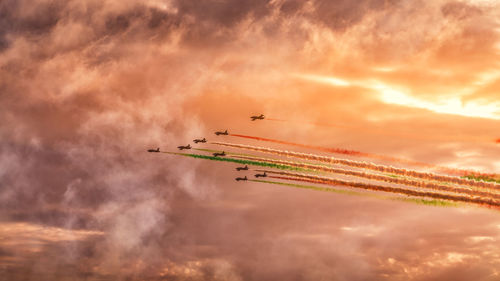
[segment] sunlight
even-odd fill
[[[377,81],[377,83],[371,87],[379,92],[381,100],[386,103],[424,109],[440,113],[457,115],[471,117],[476,117],[500,120],[500,105],[497,103],[491,103],[475,101],[463,102],[460,97],[448,97],[439,99],[435,101],[431,101],[420,99],[390,87]]]
[[[306,80],[319,83],[327,84],[335,86],[349,86],[352,84],[351,83],[343,79],[342,79],[335,77],[330,77],[317,75],[305,74],[292,74],[293,77],[295,77]]]
[[[379,99],[385,103],[429,110],[438,113],[458,115],[463,116],[484,118],[500,120],[500,102],[491,103],[485,100],[475,100],[464,102],[460,96],[438,98],[431,100],[422,99],[405,92],[405,89],[397,89],[378,80],[366,80],[350,81],[337,77],[329,77],[311,74],[295,74],[292,76],[303,79],[308,81],[336,86],[355,86],[367,88],[373,90],[379,93]],[[487,74],[483,79],[490,78]]]

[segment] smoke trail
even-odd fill
[[[344,149],[340,148],[330,148],[319,146],[310,145],[291,142],[273,139],[251,136],[236,134],[229,134],[232,136],[243,138],[252,139],[262,141],[275,143],[294,146],[313,149],[326,152],[339,154],[350,155],[361,157],[375,158],[383,160],[388,160],[407,164],[411,164],[425,166],[431,166],[431,165],[424,163],[403,159],[393,157],[374,154],[361,152],[360,151]]]
[[[498,178],[494,178],[486,176],[480,176],[471,175],[467,175],[462,177],[462,178],[471,179],[469,180],[479,181],[492,182],[500,184],[500,179]]]
[[[396,174],[408,177],[420,178],[428,180],[440,181],[463,185],[483,188],[487,188],[495,190],[500,190],[500,186],[494,183],[480,182],[458,177],[448,176],[422,172],[389,166],[374,164],[375,163],[356,161],[350,160],[318,155],[302,153],[276,149],[246,145],[228,143],[218,142],[214,142],[211,144],[238,148],[262,152],[289,157],[292,157],[322,162],[332,164],[336,164],[359,168],[368,169],[384,173]]]
[[[391,183],[405,185],[413,187],[428,189],[443,192],[448,192],[462,194],[478,197],[500,199],[500,194],[497,194],[483,191],[475,190],[464,188],[459,188],[450,186],[434,184],[434,183],[423,182],[413,181],[405,179],[397,179],[379,175],[366,174],[364,175],[357,175],[358,172],[350,173],[352,171],[346,171],[349,173],[342,173],[342,174],[358,176],[373,180],[377,180],[382,181],[387,183]],[[261,172],[265,172],[273,174],[288,175],[290,174],[286,173],[273,171],[261,170],[255,170]]]
[[[246,165],[251,165],[279,169],[284,170],[305,171],[307,171],[301,168],[284,165],[255,161],[245,160],[232,158],[222,157],[218,157],[196,154],[181,153],[171,152],[161,152],[164,153],[174,155],[203,159],[216,161],[229,162],[241,164]]]
[[[229,134],[231,136],[250,139],[281,144],[312,149],[331,153],[347,155],[377,159],[386,161],[390,161],[403,164],[413,165],[421,167],[430,168],[435,169],[441,172],[464,176],[465,175],[483,175],[490,176],[495,174],[487,174],[469,170],[460,169],[445,167],[440,166],[422,162],[416,161],[395,157],[376,154],[363,152],[359,151],[339,148],[330,148],[319,146],[303,144],[292,142],[266,138],[245,135],[235,134]]]
[[[275,159],[263,158],[261,158],[251,154],[247,154],[230,152],[226,151],[226,155],[229,155],[239,159],[243,159],[248,160],[262,162],[267,162],[269,163]],[[205,149],[193,148],[193,150],[195,150],[212,153],[216,152],[219,153],[223,151],[219,150]],[[293,166],[299,168],[303,171],[312,172],[319,171],[300,167],[299,165],[295,165]],[[298,164],[300,163],[292,162],[291,161],[288,163],[294,163]],[[276,162],[275,164],[280,164]],[[283,164],[286,165],[288,164]]]
[[[438,184],[436,183],[419,181],[402,178],[396,178],[388,176],[368,173],[358,171],[348,170],[321,165],[306,164],[302,163],[280,160],[259,157],[235,156],[238,158],[254,161],[264,162],[295,167],[296,167],[308,170],[313,170],[346,175],[360,177],[368,179],[390,183],[405,185],[421,188],[430,189],[440,191],[459,193],[475,196],[489,197],[497,199],[500,199],[500,194],[497,194],[485,191],[475,190],[463,187],[456,187]]]
[[[193,150],[206,152],[213,153],[217,152],[221,152],[220,150],[206,149],[196,148],[192,148]]]
[[[383,186],[366,183],[354,182],[324,177],[293,173],[284,172],[283,175],[292,176],[290,177],[280,177],[270,176],[271,178],[295,180],[298,181],[303,181],[313,183],[326,184],[335,186],[340,185],[344,186],[376,191],[380,191],[400,194],[419,197],[425,197],[443,200],[448,200],[458,202],[472,203],[494,207],[500,207],[500,202],[492,199],[447,194],[432,192],[414,190],[397,187],[393,187]],[[274,171],[265,171],[271,173]]]
[[[412,198],[385,196],[379,194],[355,192],[355,191],[339,189],[322,187],[309,185],[296,184],[284,182],[271,181],[261,180],[255,180],[251,179],[248,181],[263,183],[279,185],[311,190],[327,192],[350,195],[368,197],[372,197],[382,199],[386,199],[407,202],[426,205],[445,207],[451,206],[456,207],[460,204],[453,202],[445,201],[433,199]],[[297,180],[294,178],[290,178],[282,177],[282,179],[289,180]]]

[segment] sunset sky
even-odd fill
[[[0,10],[0,281],[21,280],[220,280],[500,280],[500,210],[469,205],[437,207],[367,196],[328,193],[253,182],[235,182],[235,176],[254,175],[235,172],[236,165],[147,152],[151,147],[174,152],[181,145],[220,150],[211,143],[196,145],[191,140],[200,138],[332,156],[324,151],[213,134],[219,130],[316,146],[347,149],[450,168],[473,170],[479,173],[500,174],[500,2],[493,0],[446,1],[390,0],[85,0],[2,0]],[[249,116],[263,113],[267,119],[251,122]],[[399,167],[424,171],[428,169],[399,163]],[[381,159],[371,160],[379,164],[398,165]]]

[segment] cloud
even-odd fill
[[[497,62],[496,7],[487,10],[483,4],[441,1],[430,3],[418,1],[238,1],[115,1],[1,1],[0,5],[0,220],[3,226],[16,226],[17,233],[0,242],[0,275],[10,280],[105,280],[222,280],[305,279],[378,280],[391,273],[395,280],[444,278],[457,272],[490,278],[498,267],[495,240],[471,242],[470,237],[498,237],[494,213],[477,210],[446,210],[440,216],[435,209],[332,196],[271,188],[255,184],[234,185],[231,164],[214,165],[145,152],[152,147],[168,151],[199,137],[214,138],[213,131],[219,129],[311,143],[334,145],[431,162],[493,169],[498,147],[449,140],[436,144],[425,139],[425,135],[442,134],[487,135],[498,123],[452,117],[380,103],[362,87],[329,87],[290,77],[294,73],[311,73],[354,80],[377,79],[391,85],[405,86],[412,95],[424,100],[454,96],[454,91],[470,85],[464,99],[492,101],[498,84],[492,72]],[[358,132],[320,129],[315,126],[284,126],[267,122],[247,124],[249,114],[260,113],[309,121],[346,122],[360,128]],[[407,132],[408,126],[424,135],[421,141],[387,138],[385,133]],[[365,225],[376,225],[380,232],[370,236],[346,234],[341,228],[366,229]],[[367,138],[363,126],[382,133]],[[469,151],[471,156],[463,159],[457,151]],[[42,243],[23,246],[25,239]]]

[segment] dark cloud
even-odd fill
[[[446,16],[455,17],[459,19],[464,19],[480,15],[482,14],[482,12],[480,8],[461,2],[449,2],[445,4],[441,7],[442,14]]]
[[[289,1],[285,1],[280,7],[280,12],[286,15],[287,14],[294,14],[302,9],[305,3],[304,1],[296,0],[287,0]]]
[[[62,17],[62,11],[64,7],[64,1],[42,1],[35,3],[27,10],[28,1],[12,1],[8,0],[2,2],[0,5],[0,13],[1,17],[0,24],[1,30],[10,32],[16,34],[27,34],[33,36],[42,36],[52,30]]]
[[[344,0],[337,1],[318,1],[314,2],[315,14],[313,18],[319,20],[334,31],[342,31],[349,27],[351,27],[360,22],[364,17],[367,14],[374,11],[381,10],[388,7],[388,2],[384,0],[374,0],[356,1],[354,5],[352,1]]]
[[[176,2],[179,13],[185,16],[193,16],[196,21],[200,23],[209,22],[228,28],[233,27],[243,20],[250,16],[253,20],[258,20],[269,13],[270,9],[268,0],[261,0],[255,1],[247,0],[239,1],[237,6],[232,1],[224,0],[221,1],[209,0],[196,1],[198,2],[188,1],[180,1]]]

